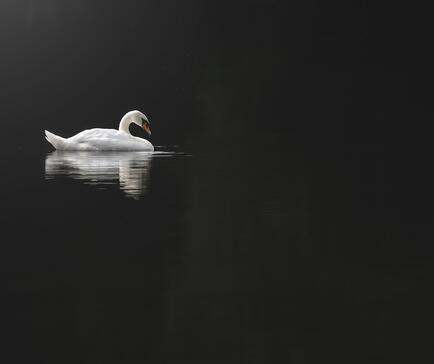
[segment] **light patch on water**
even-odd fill
[[[94,186],[101,189],[116,185],[124,192],[126,196],[138,199],[147,193],[148,189],[151,170],[152,158],[188,156],[183,152],[161,151],[152,152],[77,152],[55,151],[46,155],[45,166],[45,180],[55,180],[59,178],[66,177],[80,181],[85,184]]]

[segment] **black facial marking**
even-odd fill
[[[142,122],[142,126],[146,124],[149,126],[150,126],[150,122],[147,120],[143,118],[141,118]]]

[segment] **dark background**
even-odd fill
[[[1,218],[4,237],[1,244],[1,331],[4,362],[61,363],[173,363],[338,363],[432,362],[432,135],[432,9],[399,1],[388,7],[374,2],[265,1],[215,2],[189,1],[105,1],[3,0],[0,4],[0,32]],[[122,114],[136,108],[150,116],[154,145],[174,146],[193,155],[190,159],[175,158],[153,163],[150,194],[139,202],[126,199],[115,188],[107,194],[66,180],[58,184],[44,182],[44,157],[50,148],[43,139],[44,128],[65,137],[89,127],[116,127]]]
[[[310,135],[339,139],[343,137],[379,142],[411,132],[403,121],[404,115],[419,125],[429,117],[431,70],[429,8],[410,6],[404,2],[388,7],[368,2],[320,4],[316,1],[287,3],[276,1],[215,2],[204,4],[198,1],[174,2],[99,2],[2,1],[1,44],[2,109],[4,122],[10,121],[10,128],[19,126],[8,117],[12,113],[34,131],[51,127],[68,134],[94,123],[105,124],[112,119],[114,126],[125,111],[136,108],[148,113],[160,130],[155,137],[163,135],[166,143],[188,143],[208,136],[214,138],[246,137],[246,132],[258,138],[265,132],[306,132]]]

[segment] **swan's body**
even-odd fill
[[[150,135],[149,122],[145,115],[138,111],[131,111],[123,117],[119,125],[119,130],[97,128],[85,130],[69,138],[63,138],[45,130],[46,139],[58,150],[79,151],[153,151],[154,147],[148,140],[131,135],[129,131],[129,127],[131,123],[135,123],[144,129]]]
[[[119,130],[96,128],[94,129],[85,130],[69,138],[63,138],[46,131],[46,138],[57,150],[80,151],[153,151],[154,149],[152,144],[147,140],[142,138],[136,137]]]

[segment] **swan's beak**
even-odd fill
[[[149,125],[147,123],[143,123],[143,128],[148,135],[151,136],[151,131]]]

